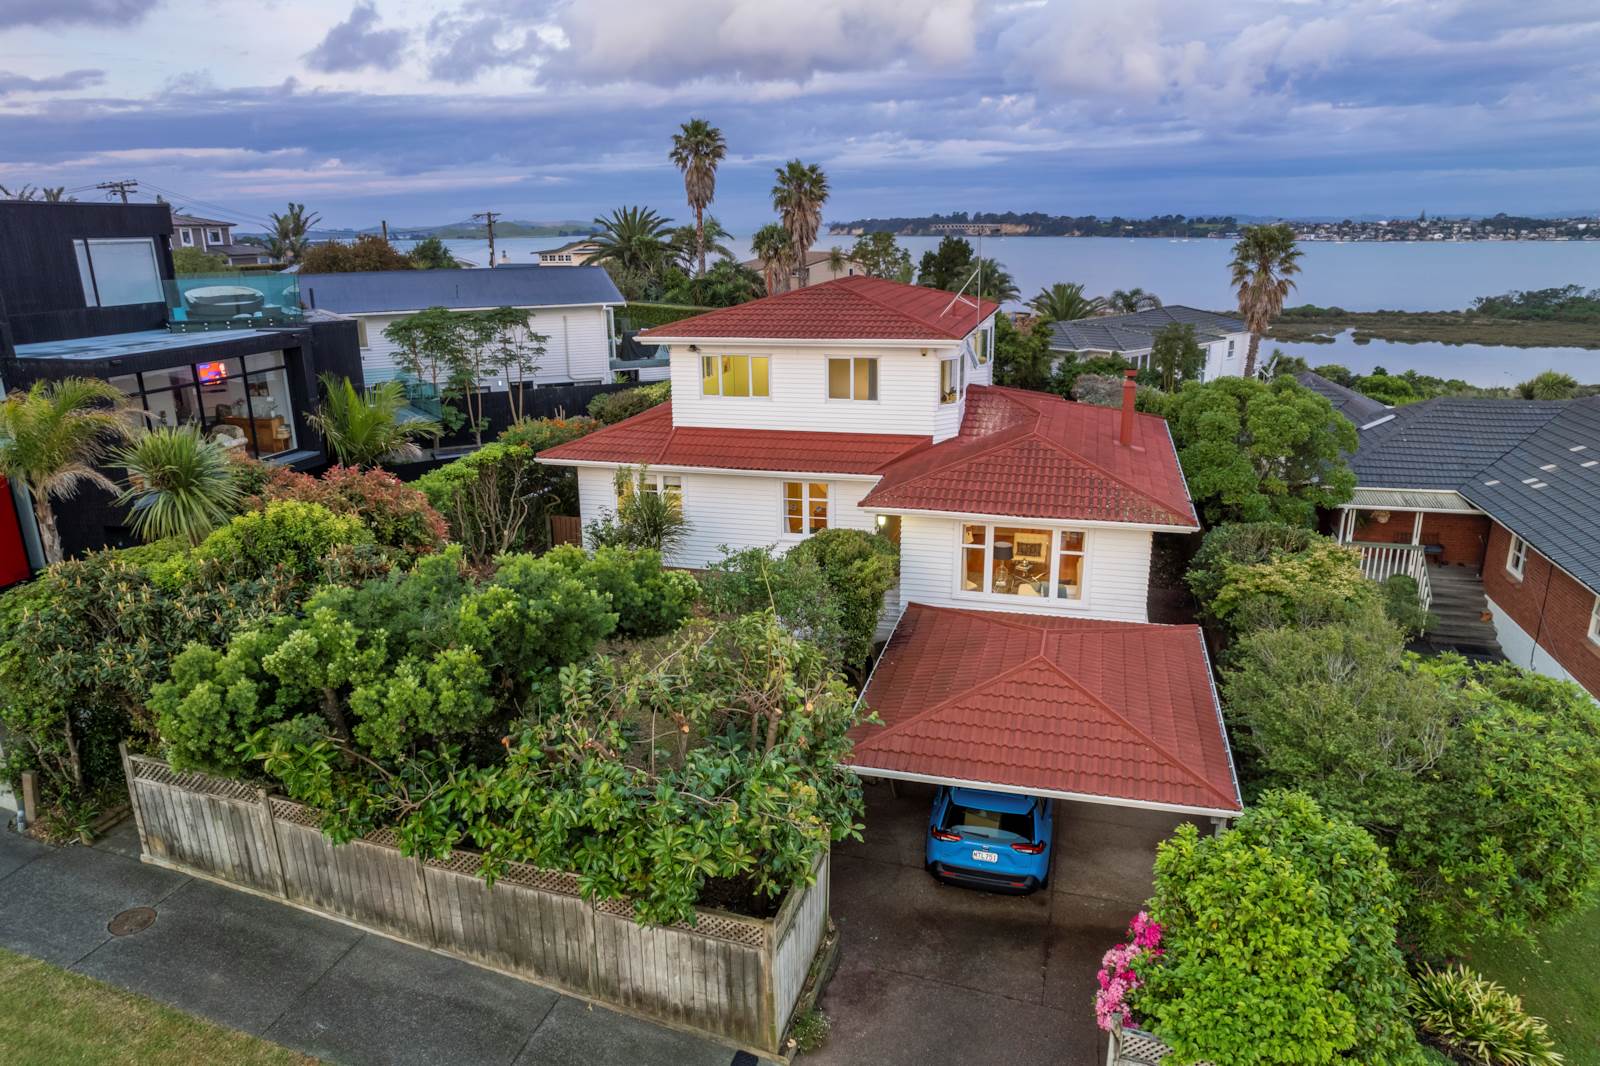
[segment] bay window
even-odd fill
[[[827,358],[828,385],[828,398],[834,400],[876,401],[878,397],[878,360],[874,358],[831,358]]]
[[[829,527],[829,485],[824,483],[788,481],[784,483],[784,534],[801,537]]]
[[[1005,525],[963,524],[959,563],[960,587],[963,592],[1072,600],[1082,599],[1084,576],[1084,534],[1080,531]]]
[[[945,359],[940,361],[939,402],[942,406],[956,403],[959,398],[961,376],[961,359],[959,358]]]
[[[720,356],[702,356],[702,391],[705,396],[740,397],[768,397],[770,393],[769,382],[769,356],[724,355]]]

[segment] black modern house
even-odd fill
[[[304,417],[316,406],[318,374],[329,373],[363,384],[357,325],[352,319],[301,308],[297,278],[284,273],[175,277],[171,252],[172,214],[167,204],[94,204],[0,201],[0,390],[26,389],[35,382],[75,376],[102,378],[116,384],[153,425],[196,424],[206,433],[263,460],[307,469],[326,463],[321,441]],[[105,493],[86,488],[70,505],[58,508],[63,545],[69,554],[129,540],[125,515]],[[29,506],[15,500],[24,542],[34,544]]]

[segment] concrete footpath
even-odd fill
[[[752,1066],[759,1060],[708,1040],[662,1027],[533,985],[251,895],[139,862],[137,836],[127,821],[94,847],[53,848],[0,829],[0,947],[45,960],[322,1059],[351,1066],[431,1066],[437,1064],[528,1066]],[[107,931],[112,917],[132,907],[152,907],[158,916],[147,929],[119,937]]]

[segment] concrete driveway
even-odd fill
[[[1091,1066],[1104,1061],[1104,1043],[1094,1023],[1091,1003],[1100,957],[1122,934],[1150,891],[1155,847],[1183,820],[1179,816],[1092,804],[1057,802],[1050,887],[1026,897],[1001,896],[937,883],[923,870],[924,840],[933,792],[930,786],[878,783],[867,783],[866,841],[837,847],[833,860],[832,913],[841,931],[842,961],[820,1004],[833,1021],[829,1044],[805,1063],[889,1066],[979,1062]]]

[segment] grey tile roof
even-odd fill
[[[507,306],[522,307],[622,304],[624,300],[607,272],[601,267],[544,267],[521,265],[510,268],[412,270],[301,275],[299,285],[303,304],[346,314],[420,310],[436,306],[458,309]]]
[[[1446,397],[1394,409],[1395,418],[1363,432],[1351,464],[1361,487],[1453,489],[1588,587],[1600,592],[1600,404],[1600,397],[1563,401]]]
[[[1294,376],[1301,384],[1328,399],[1335,409],[1344,415],[1359,428],[1390,413],[1387,405],[1311,371],[1301,371]]]
[[[1197,339],[1203,341],[1219,339],[1231,333],[1245,332],[1244,323],[1239,319],[1182,305],[1169,305],[1130,314],[1099,316],[1053,323],[1050,348],[1060,351],[1102,350],[1107,351],[1138,351],[1151,348],[1156,334],[1174,322],[1194,326]]]

